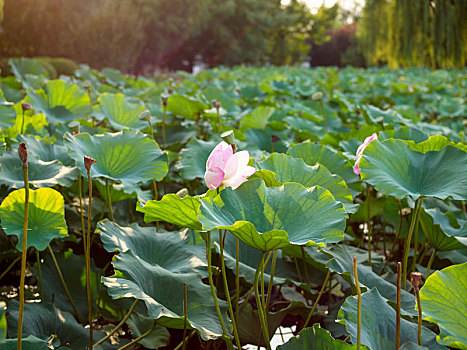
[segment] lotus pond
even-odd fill
[[[280,350],[317,349],[467,349],[467,214],[466,71],[413,69],[409,70],[260,67],[217,68],[194,74],[180,73],[155,79],[127,76],[109,68],[98,72],[84,65],[71,76],[56,77],[36,60],[10,59],[11,75],[0,79],[0,349],[241,349],[257,345],[269,349],[272,336],[294,330],[294,336],[276,348]]]

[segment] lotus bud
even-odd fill
[[[24,142],[22,142],[19,144],[18,151],[19,157],[21,160],[23,164],[23,168],[29,167],[28,166],[27,160],[28,156],[28,153],[27,148]]]
[[[168,103],[168,99],[170,95],[166,93],[161,93],[160,98],[161,96],[162,103],[164,107],[166,107]]]
[[[31,110],[33,109],[31,105],[30,104],[26,102],[22,102],[21,105],[23,112],[24,113],[26,111]]]
[[[214,100],[212,102],[212,106],[217,109],[219,109],[221,107],[222,103],[218,101]]]
[[[90,81],[89,80],[85,80],[84,82],[83,80],[82,86],[86,89],[90,89],[92,85]]]
[[[145,111],[141,112],[138,118],[142,120],[146,120],[150,118],[150,111],[148,110],[143,110]]]
[[[90,157],[86,156],[84,156],[84,164],[87,171],[89,172],[91,168],[91,166],[97,162],[96,160]]]
[[[279,137],[275,135],[271,135],[271,142],[273,143],[275,143],[281,140],[280,139]]]
[[[311,98],[314,101],[321,101],[323,97],[323,93],[321,92],[317,92],[313,94]]]
[[[179,198],[183,198],[188,195],[188,190],[185,188],[183,188],[176,193],[176,194]]]

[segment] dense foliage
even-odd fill
[[[393,350],[398,343],[405,349],[466,349],[467,221],[467,148],[465,132],[467,82],[465,71],[414,69],[408,70],[336,68],[219,68],[202,71],[196,76],[180,73],[165,81],[128,77],[113,69],[98,71],[81,65],[74,75],[51,80],[43,63],[29,59],[10,60],[12,75],[0,79],[0,348],[15,349],[21,304],[17,301],[22,250],[27,256],[23,341],[23,349],[85,349],[90,341],[89,318],[93,324],[94,349],[118,349],[126,346],[153,349],[179,349],[232,348],[232,343],[268,345],[267,340],[280,326],[302,332],[278,349],[352,349]],[[206,161],[226,130],[234,130],[237,153],[248,151],[255,173],[237,188],[223,187],[208,191],[204,183]],[[24,190],[24,171],[20,141],[27,145],[29,191]],[[29,196],[27,250],[22,249],[26,192]],[[412,289],[409,272],[420,271],[425,282]],[[397,262],[402,262],[402,290],[398,301]],[[414,292],[419,289],[422,311],[419,319]],[[360,177],[353,170],[358,147],[366,140],[358,153]],[[108,340],[102,338],[121,322]]]

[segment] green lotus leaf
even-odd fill
[[[106,219],[99,222],[97,228],[105,249],[109,252],[113,252],[117,250],[121,252],[131,251],[137,257],[147,263],[160,266],[173,273],[187,273],[191,272],[195,269],[206,266],[205,262],[198,257],[203,255],[203,251],[199,249],[198,256],[194,254],[199,247],[185,245],[186,238],[183,233],[178,234],[175,232],[156,232],[155,227],[141,227],[136,224],[134,224],[129,227],[123,227]]]
[[[325,132],[324,126],[318,125],[313,121],[308,120],[298,116],[289,116],[284,119],[290,127],[296,131],[297,136],[302,139],[307,139],[318,140],[324,136]]]
[[[210,154],[215,147],[217,143],[214,141],[206,141],[200,140],[193,138],[187,145],[179,154],[180,158],[179,162],[176,164],[176,168],[180,173],[184,179],[188,180],[192,180],[196,178],[203,178],[206,170],[206,162]]]
[[[88,156],[93,158],[98,162],[91,167],[91,173],[92,177],[103,177],[111,180],[120,182],[125,186],[134,186],[142,182],[148,182],[155,178],[158,182],[168,173],[168,161],[167,154],[161,150],[155,141],[150,137],[139,132],[135,132],[125,129],[116,133],[110,133],[94,135],[83,133],[72,135],[66,132],[65,137],[66,143],[69,148],[71,156],[75,161],[83,176],[87,179],[87,174],[84,164],[84,156]]]
[[[32,110],[25,111],[23,116],[22,106],[19,102],[12,107],[16,113],[16,118],[11,126],[5,129],[5,136],[12,138],[16,138],[18,134],[44,134],[46,131],[45,126],[48,125],[45,114],[41,113],[36,113]]]
[[[234,191],[230,188],[224,189],[217,197],[202,199],[199,218],[204,230],[223,229],[228,229],[240,239],[251,246],[262,251],[267,251],[282,248],[290,244],[324,246],[328,243],[336,243],[343,239],[343,233],[347,216],[342,204],[336,201],[329,191],[318,186],[307,189],[302,185],[295,183],[287,183],[280,187],[266,187],[262,179],[253,179],[243,184]]]
[[[14,108],[13,109],[13,104],[9,102],[5,99],[2,91],[0,89],[0,127],[1,129],[5,129],[13,125],[15,122],[17,114]]]
[[[60,184],[64,186],[71,186],[77,177],[78,173],[76,168],[64,166],[57,160],[48,162],[40,160],[33,156],[29,156],[28,159],[28,176],[30,185],[37,187],[48,187]],[[0,159],[0,173],[1,175],[0,184],[5,184],[13,188],[20,188],[24,186],[24,174],[21,160],[20,160],[16,151],[8,151]]]
[[[447,251],[461,249],[467,246],[467,225],[463,225],[456,228],[451,226],[449,216],[443,214],[439,208],[433,208],[431,209],[422,209],[420,216],[420,224],[427,240],[433,248],[439,251]]]
[[[365,121],[369,124],[389,124],[404,123],[408,121],[408,120],[404,118],[396,111],[390,109],[386,110],[382,110],[372,105],[365,105],[361,107]]]
[[[429,350],[429,348],[423,346],[419,346],[418,344],[411,341],[408,341],[401,345],[402,346],[398,349],[401,350]]]
[[[131,297],[145,301],[149,316],[156,320],[159,325],[171,328],[184,329],[183,303],[184,297],[184,284],[187,284],[187,303],[188,329],[193,328],[198,330],[204,340],[217,338],[222,336],[222,330],[217,315],[209,286],[204,284],[197,273],[193,272],[187,273],[174,273],[158,265],[153,265],[137,257],[130,251],[120,253],[113,258],[113,265],[117,275],[110,277],[103,277],[103,282],[108,288],[109,295],[113,298]],[[227,305],[224,301],[218,300],[225,324],[229,324],[226,316]]]
[[[375,288],[362,294],[362,298],[361,321],[361,344],[368,346],[370,350],[391,350],[395,349],[396,334],[396,312],[379,293],[377,289]],[[346,330],[350,333],[352,343],[356,343],[357,337],[357,296],[350,296],[346,300],[339,311],[338,317],[342,320],[338,322],[345,324]],[[400,340],[402,344],[408,341],[417,342],[417,324],[401,318],[401,336]],[[422,344],[431,350],[446,349],[444,346],[439,345],[436,341],[436,334],[427,328],[422,326]]]
[[[348,344],[341,340],[334,339],[329,332],[318,324],[314,324],[313,326],[302,330],[297,336],[292,338],[285,344],[278,347],[277,350],[338,350],[357,349],[356,345]],[[362,346],[361,349],[369,349],[365,346]]]
[[[442,151],[429,151],[425,153],[412,151],[409,145],[401,140],[389,139],[382,142],[376,140],[370,143],[365,149],[360,163],[361,175],[362,179],[374,186],[377,190],[387,195],[392,195],[401,199],[409,194],[414,200],[422,196],[432,196],[444,199],[450,196],[459,200],[467,199],[467,153],[458,148],[447,146]]]
[[[22,57],[20,58],[11,58],[8,62],[11,67],[12,72],[15,76],[17,80],[21,82],[25,88],[29,88],[33,87],[36,88],[40,87],[41,82],[45,81],[49,74],[45,67],[38,61],[30,58]]]
[[[63,345],[69,343],[72,349],[84,349],[89,343],[89,330],[84,327],[75,320],[71,314],[56,308],[52,303],[26,303],[24,311],[23,330],[23,336],[26,337],[32,335],[36,337],[48,337],[55,334]],[[17,337],[19,301],[14,300],[9,303],[8,309],[9,313],[8,320],[8,331],[10,337]],[[93,334],[95,342],[104,337],[103,333],[95,330]],[[108,342],[106,342],[101,345],[103,349],[114,349]]]
[[[73,254],[73,251],[70,249],[64,252],[55,253],[57,263],[61,271],[77,310],[80,319],[83,321],[87,320],[88,314],[88,309],[86,287],[86,265],[84,255]],[[44,260],[41,266],[42,282],[43,290],[42,301],[53,303],[56,308],[74,314],[73,308],[68,298],[52,258],[49,254],[43,257]],[[96,298],[97,300],[98,289],[106,290],[99,281],[102,274],[95,266],[91,259],[91,270],[90,275],[93,315],[97,315]],[[37,278],[39,276],[37,267],[34,272]]]
[[[275,109],[271,107],[260,106],[254,110],[251,114],[244,115],[240,122],[239,129],[243,132],[248,129],[264,129],[270,117],[274,113]]]
[[[436,339],[440,344],[459,349],[467,349],[467,306],[466,302],[467,288],[467,263],[450,266],[429,276],[424,285],[420,291],[420,295],[422,310],[422,314],[424,319],[435,323],[439,326],[440,332]]]
[[[354,196],[361,191],[360,179],[353,172],[353,165],[339,153],[328,146],[326,146],[307,142],[305,143],[297,144],[289,149],[287,153],[295,158],[300,158],[304,160],[306,164],[312,166],[318,163],[326,167],[332,174],[336,174],[340,176],[344,179],[353,195]]]
[[[168,194],[158,201],[154,200],[146,202],[144,205],[141,203],[137,205],[136,210],[140,212],[144,213],[144,221],[147,223],[155,221],[163,221],[174,224],[181,227],[186,227],[195,230],[200,230],[202,227],[198,219],[198,214],[201,203],[199,198],[197,197],[186,196],[182,198],[175,194]]]
[[[451,146],[467,151],[467,145],[461,143],[455,143],[451,141],[446,137],[441,135],[432,135],[426,140],[419,143],[415,143],[415,141],[410,140],[404,141],[409,145],[410,149],[417,152],[426,153],[430,151],[441,151],[447,146]]]
[[[333,257],[326,265],[329,269],[342,275],[347,281],[353,285],[354,281],[353,268],[353,256],[356,256],[358,264],[357,267],[359,280],[359,284],[369,289],[376,288],[381,296],[387,300],[395,302],[397,290],[395,285],[384,279],[374,272],[370,266],[363,265],[363,263],[368,257],[368,252],[351,246],[341,245],[336,245],[330,249],[324,251]],[[401,310],[403,314],[410,315],[415,315],[415,299],[414,295],[404,290],[401,290]],[[373,264],[378,263],[378,255],[373,256]]]
[[[63,80],[53,80],[46,83],[42,89],[28,92],[27,100],[32,106],[36,112],[39,111],[45,114],[49,123],[66,123],[76,119],[86,119],[90,113],[90,102],[88,94],[78,86]]]
[[[151,190],[142,190],[140,186],[123,186],[123,184],[118,184],[114,183],[110,185],[110,198],[112,203],[114,203],[125,200],[130,199],[136,199],[144,202],[149,201],[153,198],[153,194]],[[106,185],[104,179],[98,179],[92,182],[103,198],[106,198]]]
[[[41,188],[36,190],[29,190],[29,211],[27,241],[27,247],[35,246],[40,251],[45,249],[54,238],[63,237],[67,236],[68,231],[64,216],[64,201],[63,197],[58,191],[48,188]],[[0,207],[0,218],[3,228],[7,235],[14,235],[18,237],[17,249],[22,252],[22,241],[24,217],[25,189],[20,189],[10,193],[3,201]]]
[[[57,143],[53,143],[51,139],[45,138],[39,138],[35,136],[29,135],[20,135],[18,138],[19,141],[24,142],[27,146],[29,154],[32,153],[37,156],[41,160],[47,162],[51,161],[58,160],[65,166],[74,167],[75,163],[73,159],[71,159],[68,153],[68,149],[63,145]]]
[[[308,188],[317,185],[327,189],[333,195],[335,199],[343,203],[347,211],[353,212],[356,210],[353,200],[352,195],[345,182],[339,175],[331,174],[327,168],[319,164],[312,166],[307,165],[302,159],[293,158],[284,154],[274,153],[267,159],[258,163],[258,168],[269,170],[276,174],[275,178],[282,184],[288,182],[294,182],[299,183]]]
[[[43,339],[38,338],[31,335],[27,337],[22,337],[22,350],[50,350],[48,341]],[[17,350],[17,338],[11,339],[0,340],[0,346],[2,350]]]
[[[186,96],[181,95],[177,94],[173,94],[168,98],[167,107],[167,111],[171,112],[174,114],[190,120],[197,120],[199,115],[203,113],[206,107],[203,103],[199,101]]]
[[[170,333],[166,328],[159,325],[155,325],[157,326],[146,336],[137,343],[140,344],[149,349],[156,349],[167,346],[170,341]],[[150,330],[153,325],[154,321],[152,318],[137,313],[133,313],[128,320],[127,323],[135,339]]]
[[[94,111],[95,117],[100,120],[107,118],[114,129],[119,130],[126,128],[137,130],[140,130],[148,126],[147,122],[139,119],[139,115],[146,109],[143,105],[130,102],[123,94],[104,93],[98,97],[99,106]]]

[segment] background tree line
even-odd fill
[[[126,72],[144,72],[159,67],[190,70],[197,58],[209,66],[245,64],[257,65],[272,64],[278,65],[304,63],[308,59],[312,65],[342,65],[350,64],[360,66],[377,64],[404,65],[427,65],[431,67],[463,67],[466,61],[467,15],[467,0],[367,0],[362,13],[346,13],[338,5],[328,8],[322,6],[316,13],[311,13],[304,3],[292,0],[285,5],[279,0],[42,0],[0,0],[0,53],[2,57],[35,56],[68,57],[79,63],[86,63],[96,68],[114,67]]]

